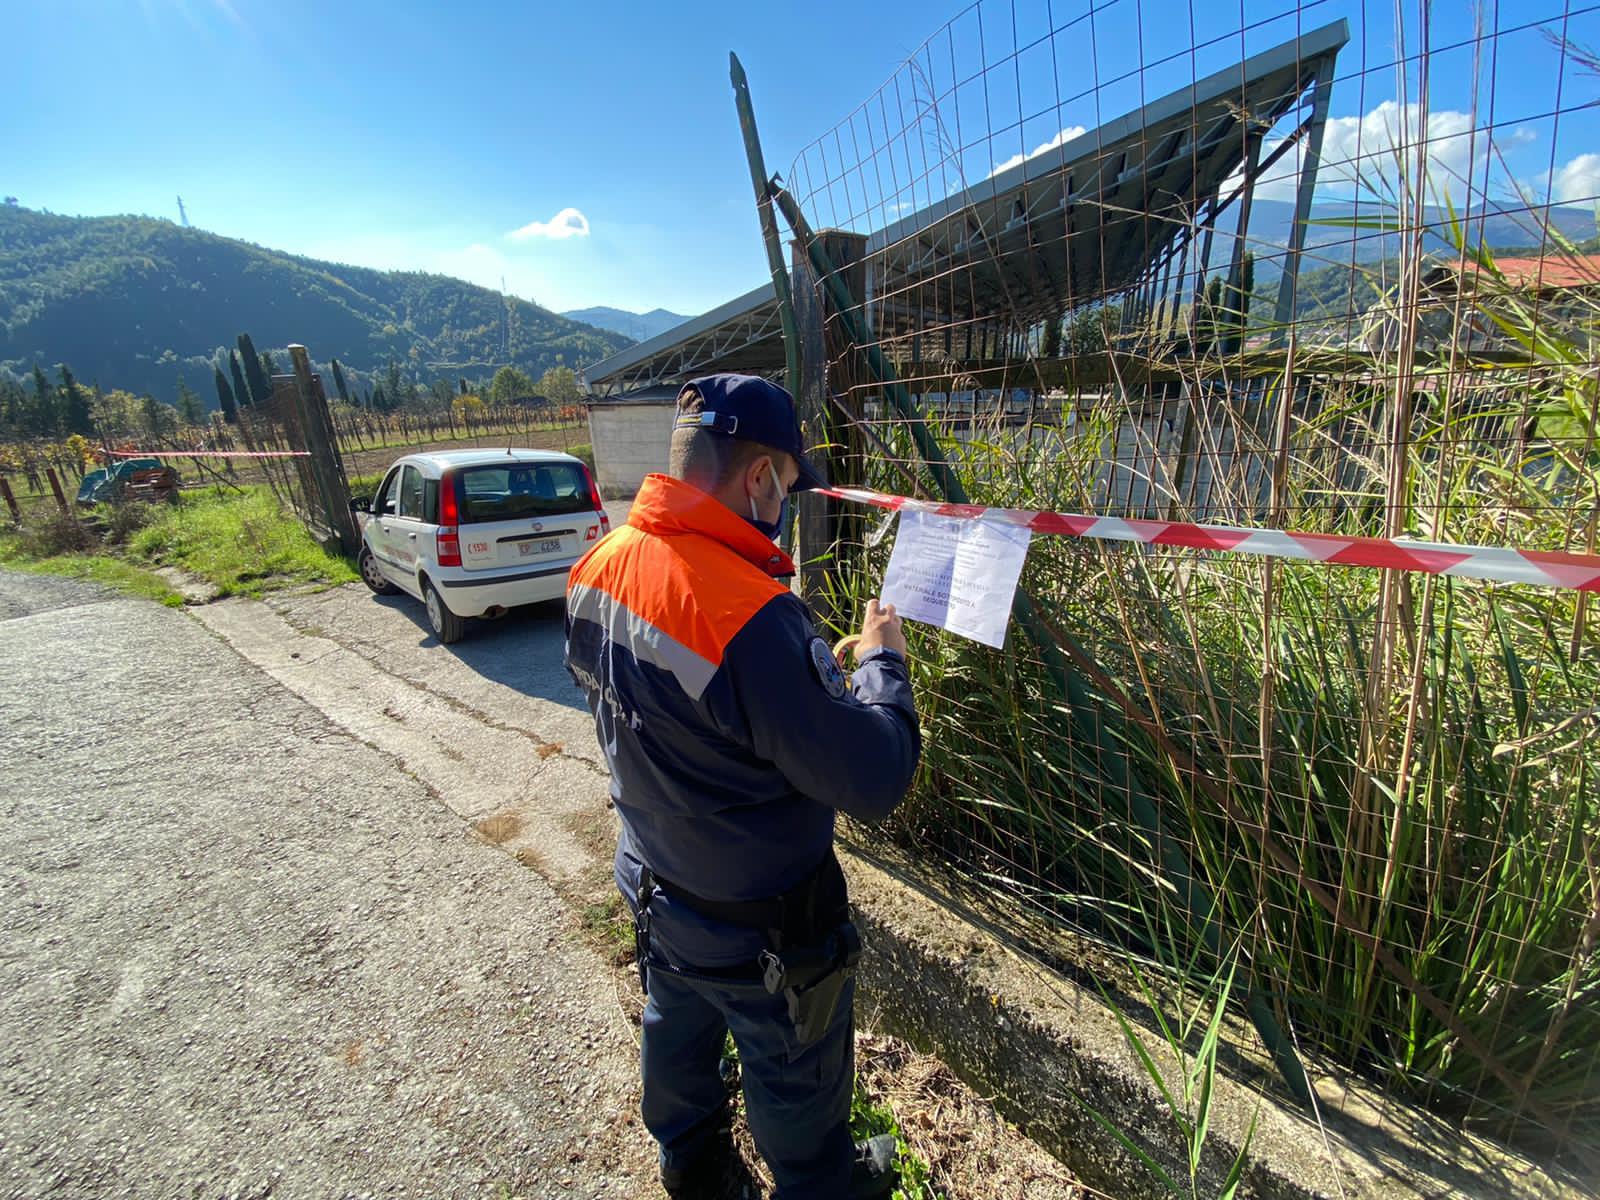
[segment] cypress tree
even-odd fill
[[[253,406],[253,400],[244,376],[237,353],[231,349],[229,352],[230,370],[235,397],[240,406]]]
[[[1238,323],[1241,339],[1246,328],[1255,285],[1254,253],[1246,251],[1242,257],[1241,268],[1241,279],[1238,308]]]
[[[382,381],[376,384],[371,396],[370,406],[380,412],[387,412],[389,405]]]
[[[218,396],[220,410],[226,423],[233,424],[237,423],[237,411],[235,398],[227,379],[223,374],[219,366],[214,364],[215,383]]]
[[[33,369],[34,394],[32,418],[30,422],[32,433],[41,436],[52,436],[58,432],[60,425],[54,390],[41,366],[36,362]]]
[[[1199,309],[1195,329],[1195,354],[1202,355],[1211,350],[1217,338],[1221,307],[1223,300],[1223,282],[1221,276],[1215,275],[1209,279],[1202,295],[1198,300]]]
[[[1222,340],[1224,353],[1236,353],[1242,348],[1250,300],[1254,285],[1254,254],[1246,251],[1241,258],[1238,286],[1229,285],[1226,292],[1227,300],[1222,322],[1227,331]]]
[[[64,432],[91,435],[93,431],[93,419],[88,396],[75,379],[66,364],[60,364],[61,379],[59,408]]]
[[[195,426],[203,423],[205,409],[197,394],[187,386],[180,374],[176,386],[178,403],[177,410],[182,420],[186,425]]]
[[[248,334],[241,333],[238,338],[238,350],[249,386],[252,403],[259,407],[268,403],[273,395],[269,376],[263,369],[262,358],[256,351]]]
[[[340,364],[335,358],[331,363],[331,368],[337,393],[342,403],[349,405],[351,401],[345,377]]]
[[[26,396],[24,390],[18,385],[6,379],[0,378],[0,429],[9,434],[20,434],[26,417]]]

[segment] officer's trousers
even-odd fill
[[[684,1168],[706,1149],[707,1121],[725,1104],[726,1090],[718,1069],[726,1030],[738,1048],[748,1125],[777,1186],[771,1200],[836,1200],[849,1194],[853,1149],[848,1123],[853,1083],[853,979],[847,982],[831,1024],[822,1038],[808,1046],[797,1046],[783,996],[770,996],[760,984],[722,984],[680,977],[660,968],[648,971],[648,999],[642,1023],[643,1122],[659,1143],[663,1165]]]

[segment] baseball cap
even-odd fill
[[[759,377],[734,374],[717,374],[690,380],[679,393],[679,402],[690,389],[699,394],[703,404],[701,412],[679,412],[673,428],[702,428],[729,437],[758,443],[789,454],[797,463],[800,472],[789,490],[793,493],[825,486],[825,482],[802,454],[802,439],[792,397],[784,388]]]

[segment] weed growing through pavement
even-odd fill
[[[623,966],[631,962],[634,954],[634,933],[632,919],[620,895],[613,892],[600,902],[585,906],[581,914],[582,927],[589,939],[598,946],[613,966]]]

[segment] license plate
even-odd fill
[[[526,541],[519,543],[519,552],[523,557],[560,552],[562,545],[560,538],[536,541]]]

